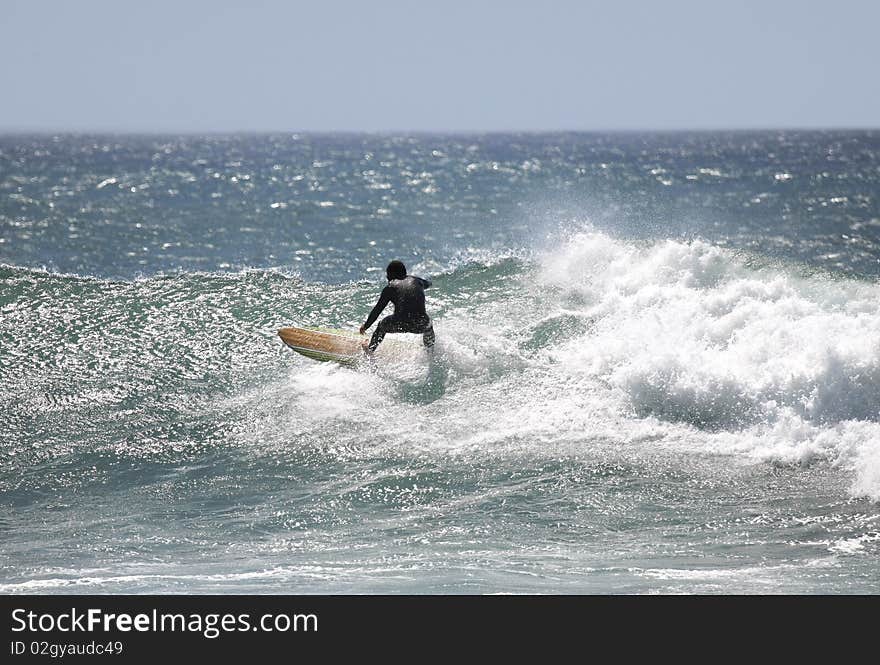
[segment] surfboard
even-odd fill
[[[332,361],[348,364],[358,363],[364,356],[364,346],[369,342],[369,336],[362,336],[353,331],[317,328],[284,327],[278,330],[278,335],[287,346],[300,354],[319,361]],[[390,339],[387,335],[375,353],[378,358],[398,357],[411,355],[418,347],[410,343]]]

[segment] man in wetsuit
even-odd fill
[[[432,324],[425,310],[425,289],[431,285],[430,281],[415,276],[407,275],[405,265],[400,261],[394,260],[389,263],[386,270],[388,285],[382,290],[379,300],[368,316],[366,321],[359,331],[362,336],[378,317],[389,302],[393,303],[395,310],[393,315],[385,317],[379,322],[367,348],[367,353],[372,354],[383,339],[386,333],[399,333],[404,332],[422,334],[424,346],[433,348],[435,336]]]

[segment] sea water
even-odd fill
[[[18,593],[877,593],[880,578],[880,132],[773,132],[644,134],[332,135],[167,136],[7,135],[0,140],[0,592]],[[358,329],[378,296],[389,259],[434,282],[426,295],[438,340],[436,350],[403,362],[351,368],[309,360],[284,347],[275,331],[290,324]]]

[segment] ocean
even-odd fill
[[[0,587],[1,593],[874,594],[880,582],[880,131],[766,131],[675,133],[145,135],[4,135],[0,142]],[[357,329],[378,297],[391,258],[434,283],[426,294],[438,341],[435,355],[353,368],[310,360],[284,347],[275,331],[288,324]]]

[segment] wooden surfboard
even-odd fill
[[[286,327],[278,330],[278,334],[286,345],[301,354],[314,359],[324,361],[333,360],[339,362],[354,362],[364,355],[362,345],[369,341],[367,337],[339,330],[327,330],[292,327]]]
[[[359,362],[364,356],[364,348],[371,337],[362,336],[353,331],[314,328],[286,327],[278,330],[278,334],[285,344],[302,355],[321,361],[334,361],[347,364]],[[377,357],[383,358],[409,355],[416,349],[415,345],[406,342],[390,339],[386,336],[376,353]]]

